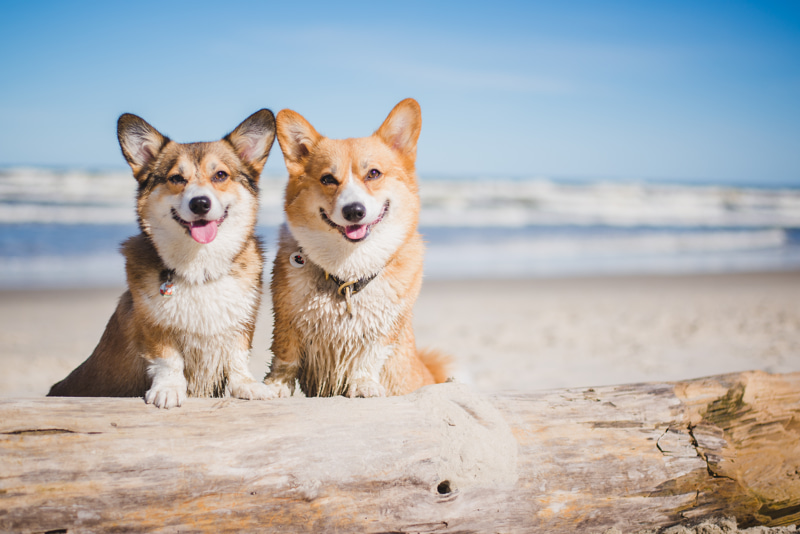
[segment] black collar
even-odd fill
[[[305,261],[310,263],[323,272],[326,280],[330,280],[336,284],[337,291],[340,295],[344,294],[345,289],[348,289],[349,294],[352,295],[357,293],[362,290],[373,280],[380,274],[380,271],[356,280],[343,280],[336,276],[328,272],[323,268],[317,264],[311,261],[307,254],[300,248],[300,253],[305,257]]]
[[[351,295],[357,293],[369,284],[372,280],[376,278],[379,273],[375,273],[373,274],[359,279],[349,285]],[[342,280],[334,275],[329,273],[325,272],[326,278],[334,282],[338,288],[342,288],[342,286],[348,283],[348,281]]]
[[[351,299],[352,295],[362,290],[373,280],[377,277],[380,272],[375,273],[359,279],[346,281],[342,280],[336,276],[329,273],[318,265],[313,263],[300,248],[299,255],[291,255],[290,262],[297,267],[302,267],[306,262],[310,263],[323,272],[326,281],[331,280],[337,287],[337,294],[343,297],[346,304],[346,308],[349,315],[353,318],[353,309]]]

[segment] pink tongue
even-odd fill
[[[193,239],[199,243],[204,244],[210,243],[215,239],[217,232],[217,221],[198,221],[191,223],[190,232]]]
[[[354,225],[345,227],[345,233],[349,239],[357,240],[362,238],[366,235],[367,231],[367,225]]]

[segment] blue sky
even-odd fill
[[[0,166],[27,165],[97,168],[124,167],[115,136],[116,119],[123,111],[139,114],[171,138],[182,142],[218,139],[255,110],[291,108],[303,114],[321,133],[335,138],[371,134],[398,101],[408,96],[418,99],[423,109],[423,128],[418,155],[418,171],[423,176],[542,176],[596,179],[663,179],[705,182],[800,184],[800,2],[355,2],[230,2],[5,2],[0,12]],[[285,168],[276,143],[266,172],[283,173]]]

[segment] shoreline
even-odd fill
[[[415,332],[418,347],[435,348],[454,356],[454,378],[481,391],[532,390],[678,380],[749,370],[776,372],[800,371],[800,271],[701,275],[659,275],[460,280],[425,280],[415,308]],[[109,288],[0,290],[0,356],[5,371],[0,379],[0,396],[40,396],[89,356],[101,335],[124,287]],[[267,292],[259,314],[249,368],[259,380],[267,370],[272,326],[271,303]]]

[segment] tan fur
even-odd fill
[[[423,242],[417,230],[419,201],[415,171],[416,146],[421,126],[420,106],[409,98],[398,104],[373,136],[358,139],[332,140],[320,135],[300,114],[286,109],[277,115],[277,134],[289,172],[285,198],[286,223],[281,232],[271,285],[275,318],[272,349],[273,361],[265,382],[281,397],[292,393],[297,378],[306,396],[326,396],[344,394],[355,396],[400,395],[446,379],[448,358],[417,351],[412,326],[412,309],[422,284]],[[373,206],[389,206],[361,242],[346,240],[342,226],[332,227],[339,205],[344,195],[351,195]],[[351,312],[333,280],[326,279],[326,272],[345,281],[376,275],[360,292],[352,296]],[[309,260],[303,268],[292,267],[288,258],[299,250]],[[336,179],[336,183],[323,183],[326,174]],[[370,178],[372,169],[379,171],[379,178]]]
[[[247,365],[262,288],[263,252],[254,232],[258,206],[257,183],[274,138],[274,119],[270,110],[261,110],[244,121],[235,131],[218,142],[181,144],[169,140],[140,118],[125,114],[119,119],[119,138],[123,152],[138,182],[137,211],[141,233],[122,244],[128,286],[92,355],[68,376],[50,389],[49,396],[141,396],[160,407],[178,406],[186,395],[200,397],[231,395],[244,398],[268,398],[269,390],[250,376]],[[175,219],[190,191],[204,191],[220,204],[217,209],[226,213],[217,226],[217,237],[205,245],[194,240],[184,226]],[[160,286],[171,275],[175,293],[170,297],[161,296]]]

